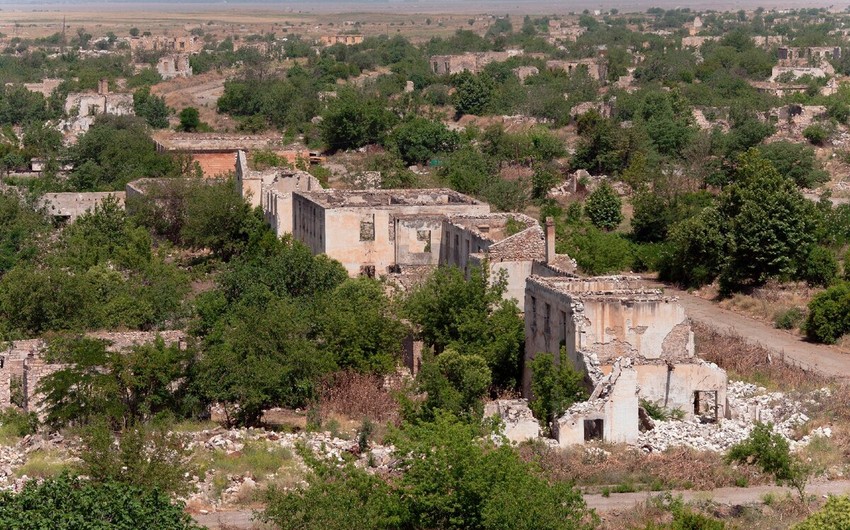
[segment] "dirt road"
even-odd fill
[[[801,338],[745,316],[722,308],[712,302],[666,285],[651,283],[664,288],[666,294],[678,296],[689,317],[693,320],[721,332],[730,332],[738,335],[751,344],[758,344],[774,352],[787,362],[822,374],[828,377],[850,380],[850,354],[834,347],[810,343]]]

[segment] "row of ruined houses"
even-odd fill
[[[295,169],[250,170],[244,152],[237,156],[237,189],[251,204],[261,207],[276,235],[290,234],[317,254],[324,254],[341,262],[351,276],[380,276],[408,288],[426,276],[426,271],[439,266],[487,267],[492,278],[504,273],[509,283],[505,296],[516,300],[525,320],[525,348],[521,389],[527,398],[531,393],[530,363],[540,352],[552,353],[558,362],[567,362],[584,375],[590,399],[572,406],[550,427],[562,447],[594,439],[633,444],[638,440],[641,399],[669,409],[680,409],[685,417],[712,421],[727,416],[725,371],[695,356],[693,335],[686,313],[677,300],[633,277],[579,277],[569,256],[556,254],[554,225],[549,221],[543,226],[523,214],[491,212],[489,205],[448,189],[392,190],[327,190],[310,174]],[[28,349],[16,342],[0,359],[0,408],[11,403],[13,373],[23,377],[24,407],[37,410],[35,394],[39,378],[57,367],[44,364],[34,345]],[[506,421],[506,435],[516,441],[537,437],[541,431],[524,404],[496,402],[488,411],[509,416],[511,406],[525,409],[527,422]],[[423,346],[412,337],[405,342],[404,362],[414,373],[418,370]],[[145,193],[144,181],[129,184],[128,196]]]

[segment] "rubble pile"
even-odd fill
[[[640,433],[638,445],[648,452],[663,451],[672,446],[687,446],[695,449],[721,452],[746,439],[756,422],[773,423],[775,431],[780,432],[789,442],[792,452],[806,445],[816,436],[830,437],[832,433],[830,428],[822,427],[799,439],[794,438],[795,430],[810,420],[804,411],[807,404],[816,403],[821,398],[829,395],[829,389],[822,389],[814,392],[803,401],[796,400],[781,392],[768,392],[763,387],[738,381],[730,381],[727,390],[728,404],[730,419],[722,418],[716,423],[703,423],[698,418],[684,421],[670,420],[662,421],[656,420],[654,429]]]
[[[19,492],[30,478],[23,474],[19,475],[19,469],[24,466],[31,455],[42,452],[49,452],[64,456],[62,460],[66,460],[70,463],[76,459],[71,456],[71,449],[76,442],[71,443],[58,433],[53,433],[47,436],[37,434],[25,436],[14,445],[0,445],[0,491],[8,491]]]

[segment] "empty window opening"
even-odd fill
[[[717,391],[694,391],[694,415],[703,421],[708,422],[716,422],[718,418],[718,414]]]
[[[595,420],[586,419],[584,422],[584,441],[599,440],[603,439],[603,419],[593,419]]]
[[[376,269],[375,265],[362,265],[360,268],[360,275],[370,278],[375,278],[376,273]]]

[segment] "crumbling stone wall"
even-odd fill
[[[43,396],[37,390],[42,379],[62,368],[62,364],[45,362],[44,356],[48,344],[40,339],[29,340],[15,341],[8,345],[5,350],[0,350],[0,408],[17,407],[25,411],[41,413],[43,408],[41,403]],[[181,330],[156,332],[124,332],[120,333],[102,332],[87,333],[89,337],[108,341],[110,351],[121,351],[134,345],[148,343],[160,337],[168,344],[182,343],[186,335]]]
[[[125,192],[83,192],[79,193],[71,192],[64,192],[60,193],[46,193],[41,199],[42,206],[46,209],[47,213],[57,219],[70,223],[108,198],[115,198],[123,208],[125,200]]]

